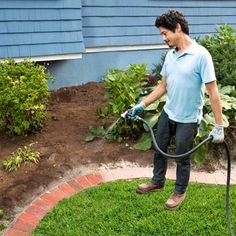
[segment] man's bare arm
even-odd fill
[[[158,99],[163,96],[166,92],[166,79],[164,78],[162,78],[161,81],[156,87],[153,91],[153,92],[148,95],[147,98],[145,98],[142,102],[143,105],[146,106],[150,105],[150,104]]]
[[[222,108],[220,97],[217,86],[216,81],[215,81],[208,83],[205,85],[209,96],[212,110],[214,114],[215,119],[215,123],[219,125],[223,125]]]

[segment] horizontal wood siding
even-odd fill
[[[154,25],[156,16],[160,15],[170,9],[180,10],[185,14],[190,26],[190,32],[192,37],[202,37],[207,34],[216,32],[216,25],[229,24],[236,28],[236,0],[215,1],[211,0],[204,1],[194,0],[185,1],[177,0],[173,1],[159,0],[0,0],[0,58],[13,57],[24,57],[77,54],[85,53],[85,48],[117,46],[150,45],[163,44],[162,38]]]
[[[31,0],[0,0],[0,58],[11,57],[21,57],[44,56],[51,55],[74,54],[79,54],[84,52],[84,47],[82,31],[81,0],[39,0],[35,1]]]
[[[83,33],[85,45],[87,47],[110,46],[129,45],[162,44],[162,39],[154,25],[156,16],[160,15],[170,9],[179,10],[185,14],[190,26],[190,33],[192,37],[202,37],[207,34],[216,32],[216,25],[229,24],[236,28],[236,1],[182,1],[178,0],[174,1],[152,0],[86,0],[82,0]]]

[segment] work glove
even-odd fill
[[[135,120],[136,120],[137,115],[138,115],[142,112],[144,111],[145,107],[142,103],[138,103],[140,104],[135,105],[133,108],[128,110],[127,115],[128,119]]]
[[[209,137],[212,136],[213,138],[212,142],[215,143],[222,143],[224,140],[224,129],[223,125],[221,125],[215,124],[215,125],[212,131],[210,132]]]

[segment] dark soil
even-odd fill
[[[140,166],[144,167],[152,165],[153,151],[144,152],[131,149],[129,145],[125,143],[110,143],[103,139],[96,140],[89,143],[85,142],[85,138],[88,133],[89,126],[95,126],[99,124],[99,121],[95,114],[96,109],[104,106],[106,102],[105,97],[105,90],[102,83],[95,83],[91,82],[80,86],[64,88],[52,92],[49,104],[49,110],[51,118],[39,133],[23,137],[10,137],[0,133],[0,161],[6,158],[19,147],[33,143],[37,143],[32,147],[41,153],[40,163],[36,164],[29,164],[22,166],[19,170],[11,172],[6,171],[0,165],[0,209],[4,210],[5,214],[13,217],[32,201],[35,197],[41,194],[49,188],[68,178],[88,173],[99,168],[110,168],[126,166]],[[212,166],[207,165],[208,170],[212,170]]]

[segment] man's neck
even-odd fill
[[[181,38],[180,36],[179,44],[177,45],[176,46],[179,56],[180,55],[186,50],[189,48],[192,43],[192,39],[188,36],[189,35],[183,34]]]

